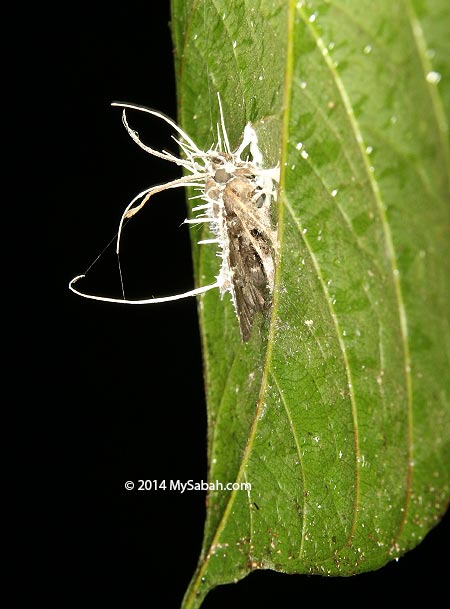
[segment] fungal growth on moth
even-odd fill
[[[245,127],[241,143],[235,151],[231,150],[225,124],[220,97],[217,93],[220,113],[220,123],[217,127],[218,143],[207,151],[200,150],[189,136],[169,118],[158,112],[144,107],[123,103],[112,104],[123,108],[122,118],[125,128],[133,140],[148,153],[179,165],[189,172],[187,176],[145,190],[136,196],[125,209],[120,222],[117,239],[117,253],[119,253],[120,239],[124,222],[138,212],[154,194],[171,188],[182,187],[193,187],[201,193],[190,198],[202,201],[191,210],[196,216],[185,220],[186,225],[207,223],[213,236],[197,243],[202,244],[215,244],[218,249],[217,255],[221,260],[221,266],[215,282],[178,295],[140,300],[115,299],[82,293],[74,286],[84,275],[76,276],[69,284],[70,289],[78,295],[95,300],[126,304],[155,304],[198,295],[218,287],[221,297],[228,292],[234,305],[243,341],[249,340],[255,315],[270,308],[273,291],[277,243],[276,230],[271,223],[271,202],[276,199],[280,172],[279,167],[263,168],[263,158],[258,146],[257,134],[249,122]],[[159,152],[143,144],[135,131],[129,127],[125,109],[133,109],[148,113],[165,121],[179,134],[180,138],[174,138],[186,157],[179,158],[166,151]],[[251,157],[241,158],[247,149]]]

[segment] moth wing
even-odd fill
[[[268,299],[267,278],[260,257],[249,240],[245,238],[242,226],[238,218],[234,218],[234,229],[229,231],[230,240],[229,249],[229,261],[233,276],[233,284],[237,316],[243,341],[248,342],[255,316],[259,312],[263,312],[267,304]]]

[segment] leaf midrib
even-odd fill
[[[261,387],[253,421],[239,470],[236,478],[238,482],[245,474],[245,467],[247,463],[250,450],[256,431],[258,416],[261,405],[261,399],[266,388],[271,358],[272,348],[275,331],[276,312],[279,290],[279,272],[277,271],[275,281],[272,314],[270,322],[266,356],[261,383]],[[286,155],[287,139],[286,135],[287,127],[288,106],[285,102],[290,94],[289,84],[292,80],[293,68],[293,36],[295,5],[295,0],[289,0],[287,27],[287,43],[284,96],[284,137],[282,137],[282,158]],[[231,492],[221,518],[213,537],[210,548],[205,555],[205,559],[198,569],[196,578],[191,587],[191,599],[192,599],[208,563],[209,552],[220,535],[226,523],[234,501],[237,491]],[[280,203],[278,222],[279,236],[282,225],[280,218],[283,214],[283,207]],[[284,171],[284,164],[280,161],[281,169],[280,185],[283,181]],[[251,509],[249,505],[250,520],[251,522]]]

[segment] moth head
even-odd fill
[[[220,184],[224,184],[230,180],[233,177],[231,173],[227,172],[222,166],[215,171],[214,178],[215,182]]]

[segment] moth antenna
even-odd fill
[[[171,126],[191,147],[195,152],[201,153],[202,152],[196,145],[192,139],[171,119],[162,113],[143,106],[131,104],[120,102],[114,102],[110,105],[124,108],[133,109],[148,113],[156,117],[161,119]]]
[[[123,213],[119,225],[117,240],[116,253],[119,254],[120,241],[123,225],[126,220],[136,214],[146,204],[150,197],[159,192],[173,188],[191,186],[196,186],[200,185],[195,180],[203,177],[202,173],[193,175],[183,176],[183,177],[164,184],[151,187],[143,191],[134,197],[132,201],[128,204]],[[134,207],[133,206],[141,197],[145,197],[138,206]]]
[[[69,289],[76,294],[82,297],[89,299],[106,302],[122,304],[141,305],[154,304],[178,300],[201,294],[221,286],[219,280],[212,284],[194,289],[184,293],[172,296],[146,299],[140,300],[130,300],[96,296],[91,294],[87,294],[79,291],[73,285],[86,276],[84,275],[78,275],[69,282]]]
[[[220,94],[221,93],[217,92],[219,108],[221,121],[221,126],[223,134],[224,140],[225,149],[228,154],[231,154],[231,150],[230,147],[224,119],[223,111],[221,101]]]

